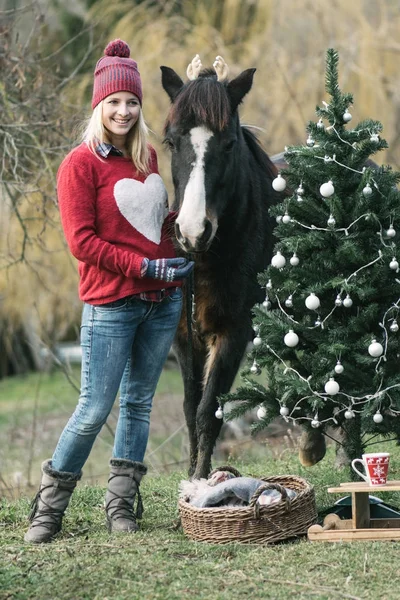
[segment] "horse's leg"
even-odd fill
[[[193,475],[196,468],[198,449],[198,440],[196,424],[196,417],[198,406],[201,400],[203,387],[202,382],[206,354],[204,349],[197,343],[193,348],[193,352],[188,352],[188,343],[186,338],[177,335],[174,345],[174,349],[182,374],[184,389],[184,399],[183,406],[189,437],[190,453],[189,476]]]
[[[222,425],[222,420],[215,418],[215,412],[218,406],[217,397],[225,393],[229,392],[239,367],[249,339],[249,328],[238,329],[236,331],[228,332],[221,336],[215,336],[209,344],[209,352],[205,371],[203,396],[198,407],[196,420],[198,443],[197,465],[194,474],[195,478],[207,477],[211,469],[211,456]]]

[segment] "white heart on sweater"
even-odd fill
[[[160,175],[154,173],[149,175],[143,183],[134,179],[126,178],[117,181],[114,187],[114,196],[118,207],[121,213],[135,229],[149,240],[158,245],[161,239],[161,231],[163,223],[168,213],[167,198],[168,200],[167,191],[161,178]]]

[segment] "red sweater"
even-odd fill
[[[150,259],[175,257],[172,239],[173,213],[168,213],[167,192],[158,171],[156,152],[151,147],[151,174],[146,178],[137,172],[130,159],[113,155],[101,160],[89,150],[85,143],[70,152],[60,165],[57,176],[57,191],[63,229],[70,251],[79,260],[79,295],[81,300],[90,304],[104,304],[130,295],[176,286],[178,282],[168,283],[141,276],[141,267],[144,256]]]

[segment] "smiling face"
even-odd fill
[[[111,143],[117,148],[121,149],[125,148],[126,138],[129,132],[138,120],[141,108],[138,98],[130,92],[122,91],[109,95],[104,99],[102,107],[102,118],[103,124],[106,129]]]

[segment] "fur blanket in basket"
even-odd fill
[[[229,506],[235,507],[248,505],[252,497],[257,489],[266,482],[252,477],[236,477],[230,473],[225,471],[216,472],[210,479],[203,479],[188,481],[185,480],[180,483],[180,498],[194,506],[199,508]],[[262,492],[257,501],[260,505],[267,506],[278,503],[281,499],[281,493],[273,488]],[[285,489],[290,500],[296,496],[296,491],[286,488]]]

